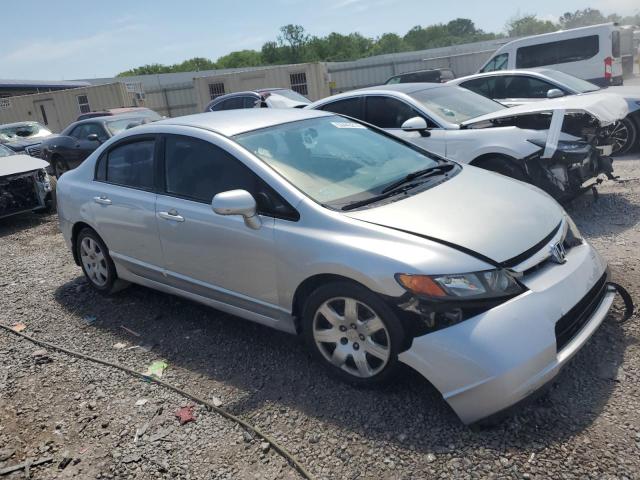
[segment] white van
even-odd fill
[[[583,27],[522,38],[508,43],[498,49],[478,73],[500,70],[545,67],[561,71],[601,86],[622,85],[623,75],[620,45],[620,29],[615,22],[587,27]]]

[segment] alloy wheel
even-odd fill
[[[325,301],[316,311],[313,321],[313,338],[318,349],[328,362],[354,376],[362,378],[370,378],[382,371],[389,361],[391,353],[390,335],[384,323],[374,310],[362,302],[348,297],[336,297]]]
[[[628,127],[624,122],[618,121],[611,126],[611,132],[609,136],[612,141],[612,153],[616,153],[625,149],[629,140],[630,133]]]
[[[82,239],[80,247],[80,255],[83,266],[88,277],[93,283],[99,287],[103,287],[107,284],[109,277],[106,259],[104,253],[96,241],[88,236]]]

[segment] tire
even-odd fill
[[[302,320],[302,331],[304,338],[314,357],[328,369],[330,373],[354,385],[367,386],[383,383],[390,380],[398,367],[398,355],[400,347],[404,342],[404,330],[401,323],[391,309],[379,296],[362,286],[345,281],[333,283],[320,287],[310,294],[304,305]]]
[[[65,172],[71,170],[66,160],[59,156],[55,156],[52,160],[54,173],[58,180]]]
[[[474,162],[474,165],[480,168],[498,173],[517,180],[529,183],[531,183],[527,175],[521,166],[513,158],[497,156],[482,159]]]
[[[638,128],[633,120],[628,116],[623,119],[613,124],[609,133],[609,138],[613,139],[613,145],[612,156],[623,155],[630,152],[635,147],[638,136]]]
[[[128,284],[118,279],[116,269],[112,259],[109,254],[108,249],[98,234],[92,228],[84,228],[77,236],[75,245],[77,256],[79,260],[84,274],[91,286],[96,290],[102,294],[107,295],[114,293]]]
[[[52,213],[56,212],[57,208],[57,199],[56,197],[57,181],[56,177],[49,177],[50,184],[52,189],[46,201],[46,206],[44,210],[47,213]]]

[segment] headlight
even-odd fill
[[[568,153],[572,153],[579,152],[583,150],[588,151],[590,146],[587,142],[581,141],[566,141],[562,140],[557,143],[556,150],[561,152]],[[528,139],[527,141],[541,148],[545,148],[547,143],[543,140],[533,139]]]
[[[421,275],[397,274],[396,279],[404,288],[418,296],[429,297],[435,300],[470,300],[489,299],[514,296],[525,290],[507,270],[498,269],[487,271],[459,274],[433,275]]]

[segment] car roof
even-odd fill
[[[344,93],[350,93],[378,91],[393,91],[408,94],[424,90],[443,87],[443,83],[418,82],[413,83],[405,83],[386,85],[373,86],[351,91]]]
[[[200,128],[217,132],[227,136],[231,136],[255,130],[297,121],[335,115],[335,114],[318,110],[286,109],[237,109],[223,111],[209,112],[161,120],[153,123],[152,126],[166,125],[186,126]]]
[[[494,76],[512,75],[525,74],[529,74],[535,76],[545,76],[548,72],[552,70],[547,68],[532,68],[530,69],[522,69],[500,70],[488,72],[478,73],[473,74],[457,78],[446,82],[446,84],[457,84],[462,82],[468,80],[476,78],[482,78]]]
[[[80,120],[76,121],[69,125],[78,125],[86,123],[108,123],[110,122],[129,118],[133,119],[144,118],[145,116],[135,112],[128,112],[128,113],[109,115],[105,115],[87,118]]]

